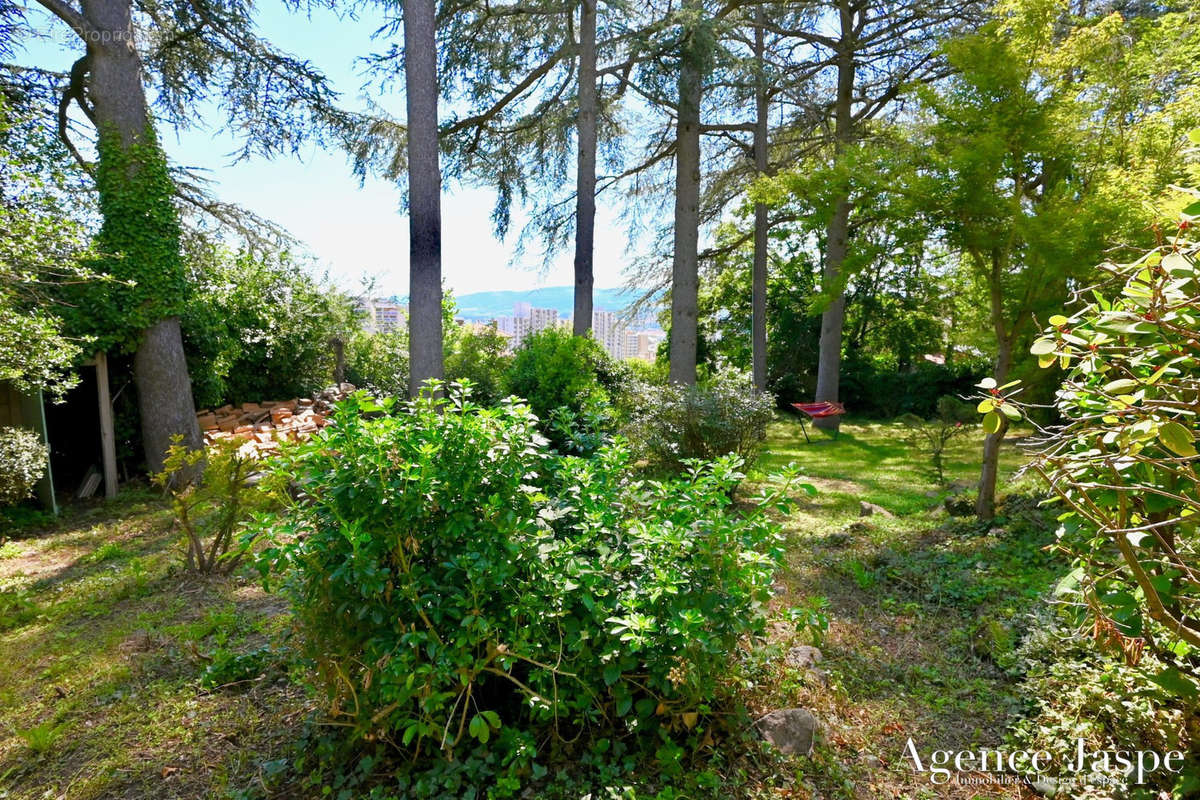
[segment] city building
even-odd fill
[[[395,298],[380,299],[380,298],[358,298],[356,308],[363,316],[362,323],[365,330],[371,333],[388,333],[402,329],[407,323],[407,305],[397,302]]]
[[[514,304],[514,316],[500,317],[494,321],[497,329],[509,338],[510,349],[516,350],[528,335],[545,329],[558,327],[560,323],[557,310],[532,307],[527,301]]]

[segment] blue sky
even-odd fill
[[[230,155],[238,145],[217,113],[201,109],[199,126],[184,132],[159,130],[166,149],[176,163],[207,170],[215,194],[224,201],[239,204],[283,226],[308,245],[321,267],[343,288],[357,288],[363,275],[374,278],[379,294],[407,294],[408,220],[399,212],[400,190],[386,182],[369,178],[361,187],[344,154],[310,148],[297,158],[252,159],[232,165]],[[443,273],[446,285],[458,294],[488,290],[520,290],[573,283],[572,254],[564,251],[543,273],[541,253],[528,252],[519,264],[510,264],[524,216],[517,212],[508,241],[498,243],[491,234],[490,215],[494,197],[489,190],[449,185],[443,189]],[[382,46],[369,38],[378,23],[359,19],[340,19],[328,10],[314,10],[311,18],[289,13],[275,0],[267,0],[259,6],[258,21],[261,34],[279,48],[309,59],[331,78],[347,106],[360,106],[361,67],[354,63],[358,57]],[[602,204],[598,211],[595,260],[596,285],[603,288],[623,285],[627,238],[614,210]],[[65,71],[81,51],[81,44],[32,2],[32,13],[46,19],[45,29],[59,31],[55,39],[31,44],[20,61]],[[396,116],[403,119],[403,97],[398,92],[374,99]]]

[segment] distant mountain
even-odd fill
[[[574,304],[574,290],[572,286],[556,286],[524,291],[495,291],[470,293],[454,297],[459,309],[458,316],[471,320],[483,321],[512,315],[514,304],[525,301],[534,307],[556,309],[561,317],[572,316]],[[596,311],[611,311],[619,314],[634,303],[642,295],[641,291],[622,288],[594,289],[593,306]]]

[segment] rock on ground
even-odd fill
[[[804,708],[790,708],[770,712],[755,722],[755,726],[763,738],[782,752],[791,755],[809,755],[812,751],[816,732],[819,724],[815,716]]]
[[[887,518],[893,518],[894,514],[881,506],[864,501],[860,501],[860,517],[878,515]]]

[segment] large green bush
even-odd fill
[[[625,432],[652,467],[676,472],[683,470],[690,459],[713,459],[732,453],[748,465],[756,461],[765,441],[767,425],[773,420],[775,400],[771,394],[756,391],[749,375],[723,366],[709,379],[695,386],[646,384],[640,387],[632,404],[634,408]]]
[[[44,475],[49,462],[49,454],[39,435],[29,429],[14,427],[0,427],[0,506],[16,504],[30,497],[37,481]]]
[[[508,766],[507,788],[549,743],[600,732],[693,729],[719,704],[742,640],[763,632],[763,614],[782,549],[780,529],[761,510],[780,503],[786,487],[760,499],[757,511],[731,512],[729,490],[740,478],[735,457],[692,468],[682,479],[646,484],[631,478],[630,451],[618,440],[588,459],[558,455],[547,449],[528,406],[511,402],[487,410],[457,396],[377,406],[360,394],[340,405],[333,424],[280,468],[301,493],[269,525],[264,561],[292,596],[300,638],[330,702],[329,715],[358,739],[382,737],[415,756],[441,751],[461,755],[485,746]]]
[[[589,402],[597,398],[607,398],[599,376],[609,373],[608,357],[594,339],[574,336],[568,331],[556,328],[549,328],[527,336],[515,353],[507,374],[506,387],[508,392],[526,400],[535,414],[541,419],[548,419],[552,410],[565,406],[576,413],[582,412]]]
[[[402,327],[394,331],[374,333],[363,330],[354,331],[345,350],[346,361],[346,380],[378,397],[406,397],[408,392],[409,357],[407,329]]]
[[[506,353],[507,339],[493,327],[468,324],[451,324],[446,333],[445,344],[444,374],[447,382],[470,382],[472,389],[471,399],[480,404],[490,406],[499,402],[505,394],[505,377],[512,358]]]
[[[180,319],[196,403],[199,407],[309,395],[333,382],[335,358],[332,339],[345,338],[356,325],[349,299],[307,274],[302,266],[286,254],[264,255],[243,251],[236,254],[201,239],[188,242],[190,299]]]

